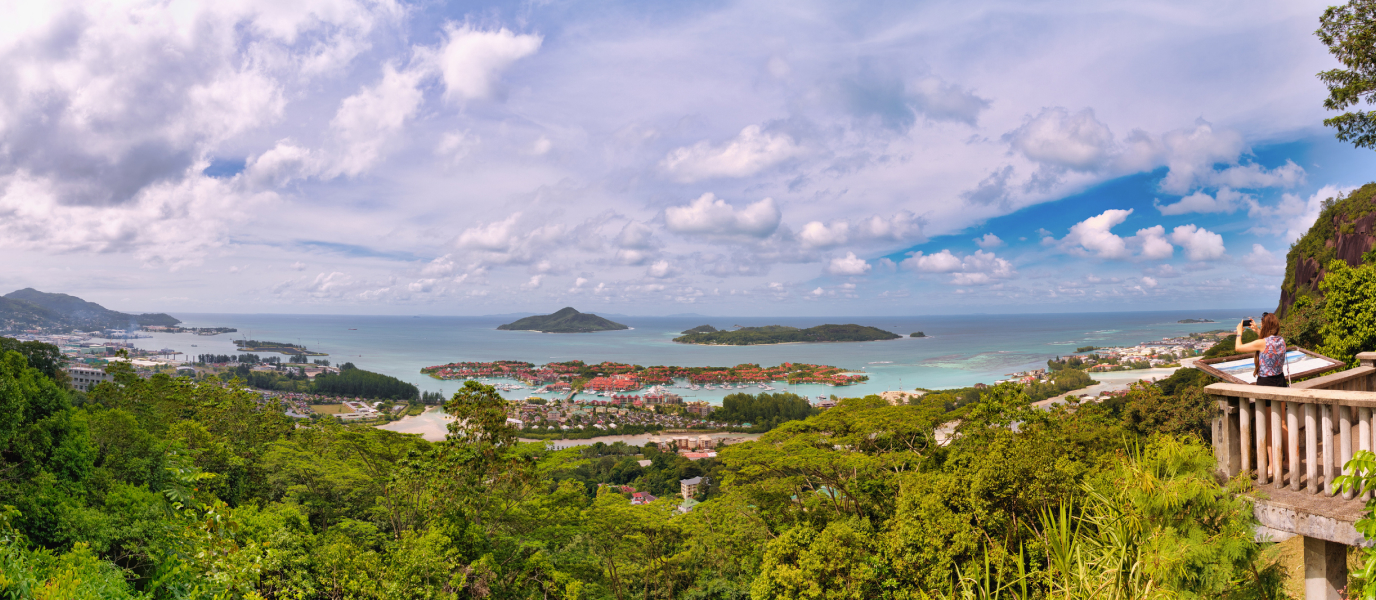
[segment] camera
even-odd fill
[[[1242,323],[1243,327],[1252,327],[1253,325],[1253,319],[1248,318],[1250,319],[1245,319]]]

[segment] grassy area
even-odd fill
[[[353,411],[343,404],[313,404],[309,406],[313,411],[319,414],[326,415],[346,413],[352,412]]]

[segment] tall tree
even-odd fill
[[[1376,112],[1349,109],[1364,101],[1369,104],[1376,103],[1376,0],[1350,0],[1346,5],[1328,7],[1320,19],[1320,27],[1315,33],[1344,67],[1325,71],[1318,74],[1329,90],[1329,95],[1323,106],[1330,110],[1347,112],[1325,120],[1324,124],[1337,129],[1336,137],[1341,141],[1353,143],[1357,147],[1376,148]]]

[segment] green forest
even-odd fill
[[[675,338],[673,342],[692,344],[723,345],[747,345],[795,343],[846,342],[872,341],[898,339],[899,335],[873,327],[852,324],[840,325],[827,324],[804,329],[786,326],[775,325],[756,327],[744,327],[736,330],[706,331],[695,332]]]
[[[341,364],[339,373],[323,372],[312,378],[307,378],[299,369],[288,367],[281,371],[256,371],[251,369],[248,363],[240,362],[238,366],[222,374],[225,380],[236,378],[255,388],[267,390],[375,399],[415,400],[421,397],[421,393],[415,385],[390,376],[360,369],[349,363]]]
[[[1034,410],[1023,388],[1009,383],[985,390],[963,410],[957,436],[942,446],[934,431],[952,415],[933,401],[895,407],[876,397],[843,399],[836,408],[780,424],[757,441],[725,447],[716,459],[695,462],[648,447],[598,445],[557,451],[541,443],[520,443],[506,421],[506,403],[489,387],[470,381],[444,405],[457,419],[444,443],[327,419],[298,426],[240,386],[134,374],[124,363],[110,366],[114,381],[74,395],[12,350],[0,362],[0,455],[6,475],[0,488],[0,583],[11,597],[126,598],[954,598],[1003,589],[1027,590],[1025,597],[1087,596],[1107,585],[1215,597],[1275,597],[1281,569],[1252,538],[1243,482],[1221,486],[1213,480],[1204,397],[1197,385],[1178,386],[1170,398],[1157,386],[1143,386],[1116,402]],[[711,482],[685,514],[677,480],[703,475]],[[633,506],[623,485],[660,497],[651,504]]]
[[[757,394],[733,393],[724,397],[722,407],[712,413],[712,419],[717,421],[740,424],[750,423],[753,427],[751,431],[767,431],[786,421],[799,420],[817,414],[818,410],[810,405],[807,399],[791,393],[763,393]]]

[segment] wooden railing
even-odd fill
[[[1255,477],[1257,485],[1272,485],[1315,494],[1336,495],[1337,489],[1329,484],[1357,450],[1373,450],[1373,410],[1376,406],[1376,353],[1358,354],[1360,366],[1330,375],[1295,383],[1290,389],[1227,383],[1209,385],[1205,389],[1217,402],[1218,411],[1213,422],[1213,443],[1220,473],[1231,479],[1244,472]],[[1348,490],[1341,498],[1369,498],[1373,490]]]

